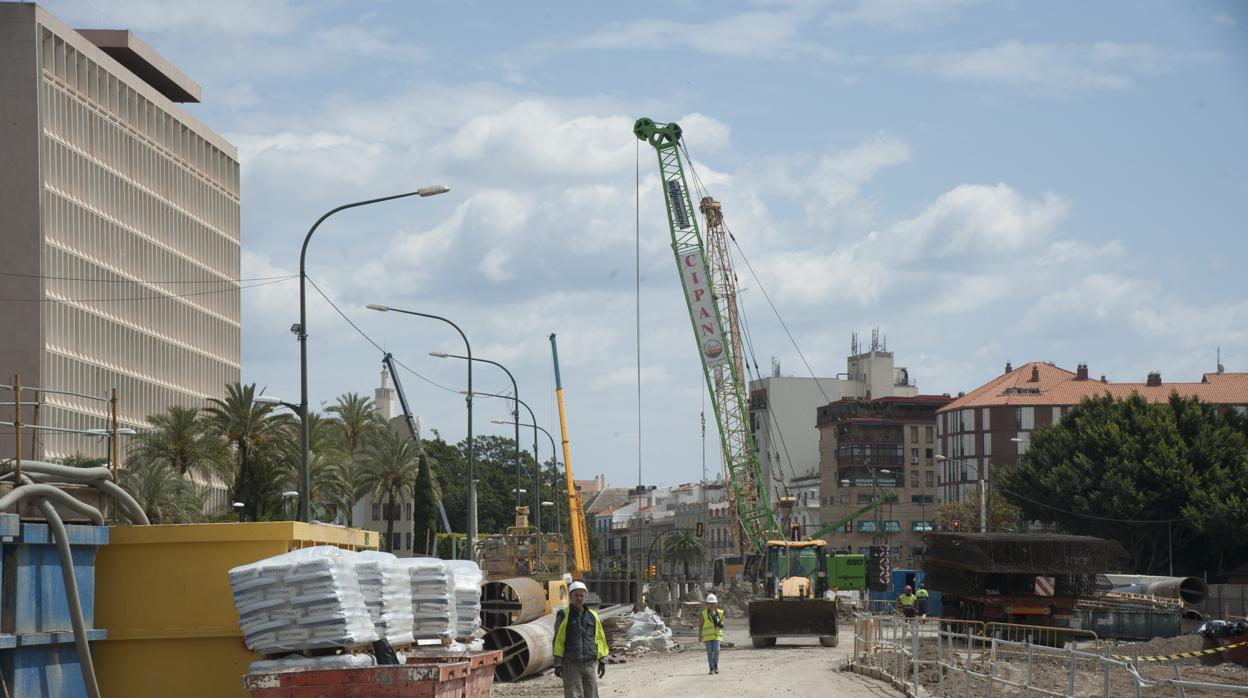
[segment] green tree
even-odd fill
[[[399,516],[403,501],[415,488],[418,476],[417,451],[411,440],[402,439],[387,429],[380,431],[380,437],[368,444],[360,480],[360,484],[364,491],[371,493],[375,501],[382,504],[382,509],[388,509],[386,539],[386,550],[392,550],[395,523]]]
[[[959,532],[978,532],[980,528],[980,495],[977,483],[973,488],[968,499],[958,502],[951,501],[940,504],[936,509],[935,525],[937,529],[943,530],[952,528],[952,521],[959,521]],[[989,483],[986,509],[990,531],[1013,531],[1018,528],[1020,509]],[[1000,470],[993,468],[993,477],[999,477]]]
[[[413,503],[413,551],[419,551],[426,554],[434,554],[430,549],[436,529],[437,514],[429,459],[426,454],[418,457],[418,474],[414,484]]]
[[[1118,540],[1127,550],[1138,573],[1161,573],[1168,570],[1172,550],[1175,570],[1196,572],[1211,565],[1226,569],[1245,557],[1243,502],[1248,501],[1248,440],[1241,420],[1193,399],[1172,398],[1168,403],[1150,404],[1137,394],[1123,400],[1111,397],[1087,398],[1055,426],[1034,431],[1029,449],[1016,466],[997,473],[999,490],[1021,508],[1028,519],[1058,524],[1063,530]]]
[[[348,526],[353,525],[353,510],[355,504],[364,492],[361,482],[362,462],[370,443],[376,440],[386,427],[372,399],[353,393],[339,394],[335,403],[325,411],[332,416],[333,433],[337,442],[337,450],[347,455],[346,459],[335,459],[334,474],[337,486],[333,488],[333,507],[344,516]]]
[[[663,553],[664,562],[674,565],[679,564],[682,568],[683,574],[686,579],[690,578],[690,567],[704,564],[707,557],[707,550],[700,540],[696,538],[692,531],[686,530],[680,530],[668,536],[664,542]]]
[[[208,428],[229,447],[232,458],[232,467],[228,471],[233,500],[243,503],[245,519],[259,520],[276,512],[280,515],[280,499],[283,447],[289,448],[292,442],[289,426],[292,420],[274,416],[274,405],[255,401],[255,384],[243,385],[237,382],[226,386],[226,393],[223,399],[211,398],[205,412]]]
[[[152,524],[186,523],[200,521],[204,498],[201,493],[172,463],[160,458],[138,457],[130,461],[127,468],[121,474],[121,486],[131,494],[142,508]]]

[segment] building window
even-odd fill
[[[1062,407],[1058,406],[1052,406],[1051,423],[1056,425],[1060,420],[1062,416]]]
[[[1018,431],[1024,431],[1034,429],[1034,407],[1028,406],[1026,407],[1016,407],[1016,420]]]
[[[930,462],[934,457],[933,453],[933,449],[929,448],[925,450],[925,459]]]
[[[372,520],[381,520],[380,511],[380,504],[375,501],[372,505]]]
[[[912,469],[911,472],[911,488],[919,488],[919,471]]]
[[[839,498],[840,503],[843,504],[848,504],[848,502],[849,498],[847,494],[841,494]]]
[[[910,448],[911,464],[916,466],[918,463],[918,448]]]
[[[990,423],[990,408],[985,407],[981,409],[981,420],[980,429],[984,431],[990,431],[991,428]]]
[[[928,470],[925,474],[925,480],[926,486],[930,488],[934,486],[934,471]]]
[[[396,531],[393,535],[393,545],[391,549],[392,550],[400,549],[401,543],[401,533]]]
[[[925,442],[929,442],[929,443],[933,441],[933,426],[925,426]]]
[[[410,550],[412,549],[412,532],[408,531],[405,535],[406,543],[405,549]]]
[[[913,443],[918,441],[918,427],[914,425],[910,426],[910,439]]]
[[[404,504],[405,512],[405,520],[410,521],[412,520],[412,502],[408,502]]]

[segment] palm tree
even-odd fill
[[[143,509],[152,524],[181,523],[193,522],[200,519],[203,506],[203,497],[193,483],[189,481],[168,461],[152,458],[137,458],[130,461],[129,467],[121,473],[121,486],[132,495]]]
[[[351,507],[355,504],[357,486],[354,480],[354,460],[344,451],[335,431],[336,423],[318,414],[312,412],[309,416],[309,465],[311,485],[310,501],[314,511],[319,509],[325,520],[333,520],[345,509],[349,520]],[[301,486],[300,460],[297,452],[292,452],[289,457],[286,478],[289,487],[298,490]]]
[[[680,530],[666,541],[664,545],[664,560],[670,564],[681,564],[685,579],[690,578],[690,565],[700,566],[705,562],[707,555],[706,547],[688,530]]]
[[[348,459],[337,465],[337,477],[343,486],[339,492],[342,500],[336,506],[339,511],[345,511],[347,526],[353,526],[353,508],[359,496],[360,463],[370,442],[376,439],[380,431],[386,427],[372,399],[353,393],[346,393],[338,396],[335,404],[325,410],[333,416],[332,424],[336,427],[336,435],[339,449],[348,455]]]
[[[283,438],[284,429],[292,420],[273,417],[274,405],[255,401],[255,384],[242,385],[236,382],[228,385],[224,399],[209,399],[210,406],[204,410],[210,429],[232,448],[234,457],[233,488],[234,500],[244,503],[244,517],[257,521],[272,489],[271,475],[281,459],[278,451],[292,442],[289,438]]]
[[[221,474],[222,466],[229,462],[222,442],[211,435],[198,409],[173,406],[165,413],[148,416],[147,420],[151,427],[136,437],[130,448],[130,457],[146,460],[159,460],[173,466],[183,477],[189,473],[203,477],[212,474]]]
[[[386,548],[392,550],[394,528],[404,497],[415,490],[418,474],[418,452],[412,441],[401,438],[389,429],[379,430],[379,437],[370,442],[366,451],[360,481],[362,491],[371,493],[375,501],[390,505],[387,517]]]

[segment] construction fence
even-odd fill
[[[1194,698],[1240,695],[1248,696],[1248,669],[1230,664],[1214,667],[1192,666],[1194,652],[1168,656],[1141,656],[1119,649],[1086,630],[938,619],[909,619],[889,614],[857,613],[854,617],[854,641],[848,669],[886,680],[909,695],[974,698],[1017,695],[1074,698],[1162,697]]]

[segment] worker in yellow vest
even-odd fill
[[[587,587],[581,581],[574,581],[569,588],[570,606],[557,612],[553,645],[554,668],[556,676],[562,678],[565,698],[598,698],[597,682],[605,673],[605,659],[609,653],[604,628],[596,612],[584,605],[588,592]],[[594,671],[595,662],[597,666],[597,678]]]
[[[917,607],[917,612],[920,618],[926,618],[928,613],[929,593],[926,587],[926,581],[924,580],[919,583],[919,589],[915,592]]]
[[[719,674],[718,664],[721,647],[724,637],[724,611],[719,609],[717,605],[717,597],[713,594],[708,594],[705,599],[707,606],[701,613],[701,624],[699,640],[706,647],[709,669],[708,674]]]
[[[897,596],[896,603],[897,611],[907,618],[913,618],[916,614],[916,609],[917,597],[913,594],[913,589],[910,585],[906,585],[903,592]]]

